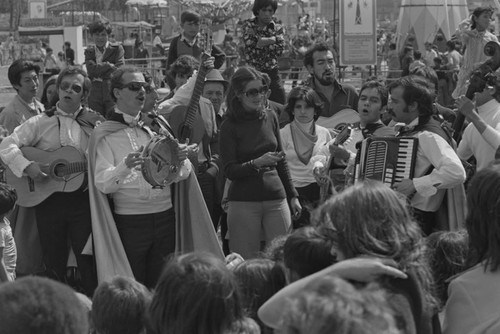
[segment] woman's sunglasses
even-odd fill
[[[128,83],[123,85],[122,88],[127,88],[130,90],[135,92],[140,91],[141,88],[144,88],[146,92],[147,93],[149,93],[152,89],[152,87],[149,83],[145,82],[130,82]]]
[[[81,92],[83,88],[82,87],[82,86],[75,84],[71,84],[71,83],[66,81],[61,83],[59,88],[64,91],[66,91],[70,89],[77,94]]]
[[[268,88],[267,86],[263,86],[259,89],[255,88],[250,89],[243,93],[249,98],[255,98],[259,96],[259,94],[262,95],[266,94],[268,90]]]

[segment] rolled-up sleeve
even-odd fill
[[[419,145],[427,159],[434,168],[429,174],[419,177],[414,178],[413,181],[416,191],[423,196],[433,196],[437,191],[437,189],[447,189],[452,188],[464,182],[466,178],[466,173],[460,160],[452,147],[439,135],[424,131],[418,136]]]

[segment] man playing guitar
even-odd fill
[[[89,92],[91,84],[86,73],[82,70],[75,67],[69,67],[61,72],[56,83],[60,100],[53,109],[29,119],[14,130],[12,134],[4,139],[0,145],[0,157],[14,175],[19,178],[26,174],[29,178],[26,182],[30,183],[28,195],[37,196],[38,190],[59,177],[65,180],[63,165],[50,172],[35,157],[27,156],[21,151],[30,147],[38,148],[40,158],[62,149],[70,147],[80,152],[81,164],[86,166],[84,153],[87,149],[88,139],[96,124],[103,119],[100,115],[81,105]],[[82,284],[87,295],[91,296],[96,286],[96,279],[92,257],[81,254],[91,231],[91,223],[88,193],[85,189],[85,183],[83,182],[76,190],[68,193],[56,192],[43,199],[35,206],[37,225],[47,272],[50,277],[64,282],[68,257],[68,237],[74,251],[82,279]],[[77,171],[74,176],[85,174],[85,169]]]

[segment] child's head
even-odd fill
[[[468,233],[464,230],[459,231],[441,231],[435,232],[428,236],[426,240],[428,262],[431,268],[436,288],[436,294],[442,307],[447,301],[447,289],[448,285],[447,280],[451,277],[463,271],[466,267],[466,263],[468,251]]]
[[[415,60],[420,60],[422,55],[421,51],[417,50],[414,51],[414,56]]]
[[[284,252],[284,257],[285,265],[290,273],[289,278],[291,282],[310,275],[323,269],[336,262],[336,256],[331,252],[334,245],[333,240],[312,226],[307,226],[296,230],[289,236],[285,243]]]
[[[476,29],[480,31],[483,31],[489,28],[491,21],[492,15],[494,14],[494,10],[490,7],[478,7],[474,9],[471,18],[472,21],[470,29]]]
[[[331,276],[316,280],[287,302],[283,315],[281,333],[308,334],[321,334],[325,333],[348,334],[352,333],[361,334],[377,333],[394,334],[400,333],[396,326],[394,315],[387,302],[387,296],[378,285],[372,284],[359,290],[349,283],[337,277]]]
[[[189,10],[185,11],[181,14],[181,27],[185,36],[190,38],[194,38],[198,33],[200,29],[200,26],[201,16],[197,13],[193,11]]]
[[[278,265],[273,261],[266,259],[250,259],[238,264],[233,271],[240,288],[242,295],[242,303],[247,315],[256,320],[261,326],[263,325],[257,317],[257,310],[271,297],[277,292],[286,286],[286,278],[285,273],[281,265]]]
[[[11,186],[5,183],[0,183],[0,217],[3,217],[2,218],[10,212],[14,207],[17,200],[17,193],[15,189]]]
[[[232,272],[228,270],[221,260],[208,253],[191,253],[172,258],[166,265],[159,279],[149,310],[151,329],[157,333],[182,334],[223,333],[230,330],[237,322],[242,320],[244,314],[241,302],[241,296],[237,282]]]
[[[290,91],[285,109],[288,114],[291,122],[292,121],[297,118],[300,123],[302,118],[306,119],[317,120],[319,117],[323,107],[323,103],[317,93],[312,88],[305,86],[297,86]],[[305,109],[311,110],[308,113],[309,118],[305,116]]]
[[[20,278],[13,282],[0,284],[0,333],[33,334],[87,334],[89,331],[88,314],[72,289],[66,285],[47,278],[29,276]]]
[[[197,59],[192,56],[188,55],[182,55],[172,63],[170,70],[171,75],[174,77],[177,88],[185,84],[192,75],[195,69],[199,68],[199,63]]]
[[[109,282],[104,282],[99,285],[94,293],[92,303],[92,322],[97,334],[138,334],[142,333],[145,327],[145,314],[152,297],[152,295],[146,287],[132,279],[124,277],[115,277]]]
[[[381,114],[387,105],[388,99],[388,91],[385,85],[377,81],[368,81],[362,86],[359,94],[358,107],[358,111],[361,122],[365,125],[375,123],[380,120]]]

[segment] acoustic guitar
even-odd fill
[[[38,162],[41,170],[49,176],[40,181],[24,176],[20,178],[14,175],[10,169],[6,167],[4,176],[5,182],[12,186],[16,189],[18,197],[17,204],[24,207],[32,207],[39,204],[55,192],[72,192],[81,188],[86,180],[87,163],[85,155],[75,148],[70,146],[65,146],[54,151],[50,152],[31,147],[24,147],[20,149],[27,160]]]
[[[335,157],[331,154],[325,168],[324,173],[328,180],[328,182],[324,184],[320,185],[320,203],[324,203],[327,199],[329,194],[329,190],[333,187],[333,183],[329,175],[329,169]],[[338,146],[346,142],[350,138],[352,127],[348,124],[336,135],[333,146],[334,145]]]

